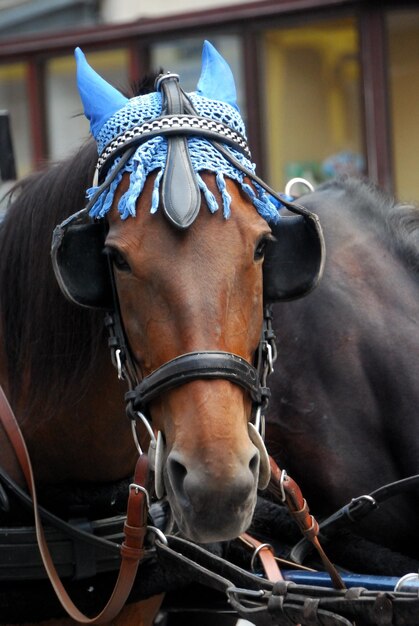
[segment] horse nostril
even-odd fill
[[[258,475],[260,463],[260,456],[258,451],[256,451],[252,458],[250,460],[249,465],[249,469],[252,475],[255,477]]]
[[[175,491],[179,493],[183,492],[184,480],[187,474],[187,470],[185,466],[181,463],[175,459],[169,457],[167,462],[168,466],[168,472],[172,486]]]

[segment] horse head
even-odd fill
[[[321,261],[308,277],[294,265],[274,289],[264,266],[265,251],[269,250],[269,273],[273,275],[284,260],[277,260],[272,231],[280,221],[277,201],[263,189],[254,173],[237,104],[233,76],[225,61],[207,41],[204,46],[202,70],[196,92],[185,95],[175,74],[160,75],[155,92],[127,100],[89,67],[81,51],[77,51],[79,91],[99,150],[96,182],[89,191],[89,206],[56,228],[53,244],[53,264],[64,294],[79,304],[113,311],[107,316],[114,356],[120,375],[128,381],[127,406],[133,425],[139,418],[151,435],[150,453],[156,476],[156,493],[160,497],[166,494],[178,526],[190,538],[204,542],[235,537],[250,525],[258,488],[265,488],[269,480],[269,463],[261,435],[251,422],[254,412],[260,413],[266,399],[266,372],[271,338],[262,335],[264,299],[293,297],[317,280]],[[317,255],[322,243],[318,226],[313,216],[299,215],[293,219],[293,232],[298,230],[296,249],[313,240]],[[299,254],[307,266],[307,252],[301,248]],[[285,247],[289,266],[292,246]],[[271,284],[269,296],[263,284]]]

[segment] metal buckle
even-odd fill
[[[155,90],[160,92],[161,88],[161,83],[166,80],[171,79],[175,79],[178,83],[179,81],[179,75],[174,73],[168,72],[164,74],[160,74],[157,78],[155,82]]]
[[[374,509],[378,508],[378,504],[372,496],[368,495],[363,495],[352,499],[350,503],[347,506],[345,512],[348,518],[353,522],[357,521],[358,519],[363,517],[366,513]]]

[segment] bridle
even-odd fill
[[[255,417],[255,432],[259,438],[263,431],[263,412],[269,400],[268,377],[276,357],[275,338],[272,328],[269,305],[265,307],[263,328],[254,366],[239,356],[229,352],[215,351],[200,351],[183,354],[167,362],[143,379],[139,381],[125,336],[110,259],[108,259],[112,288],[112,304],[105,317],[112,357],[120,378],[127,380],[129,390],[126,395],[127,412],[132,422],[134,432],[137,419],[144,422],[152,440],[156,441],[147,413],[149,403],[168,390],[197,379],[225,379],[242,387],[248,392],[253,402]],[[159,85],[165,94],[166,105],[165,114],[158,120],[142,125],[142,129],[132,129],[116,140],[105,149],[106,159],[100,158],[97,170],[97,181],[102,180],[116,156],[122,155],[117,165],[100,186],[85,209],[73,215],[57,227],[54,238],[62,237],[68,224],[85,221],[92,206],[100,194],[106,191],[140,144],[157,135],[167,136],[170,156],[168,168],[175,163],[182,165],[175,170],[178,184],[184,179],[190,181],[193,174],[181,145],[188,135],[196,135],[208,138],[224,156],[247,176],[293,212],[311,218],[311,214],[302,207],[289,203],[243,166],[219,141],[245,152],[239,136],[225,126],[225,130],[212,120],[193,115],[189,109],[190,103],[177,84],[176,76],[168,75],[160,79]],[[136,560],[134,567],[129,565],[129,577],[125,571],[122,578],[134,581],[136,565],[144,553],[143,542],[147,524],[147,507],[148,493],[142,485],[147,483],[147,464],[145,456],[141,453],[134,480],[129,489],[128,519],[125,525],[126,542],[119,547],[125,563]],[[163,208],[166,216],[177,228],[187,228],[196,216],[199,209],[192,198],[186,212],[182,213],[173,186],[163,184]],[[295,497],[296,489],[291,485],[291,493],[295,499],[294,512],[304,532],[309,536],[316,534],[305,504]],[[116,608],[113,599],[103,612],[91,621],[70,607],[69,614],[86,623],[98,623],[115,615]],[[30,475],[28,481],[35,506],[38,533],[38,517],[33,479]],[[282,493],[286,477],[283,472],[281,477],[273,475]],[[125,584],[116,604],[122,605],[128,589]],[[24,442],[19,439],[14,447],[18,450],[23,448]],[[238,587],[250,586],[254,581],[246,581]],[[5,412],[12,421],[10,406]],[[308,522],[307,527],[302,522],[303,513]],[[236,594],[244,589],[234,588],[232,593]],[[17,427],[13,426],[13,437],[18,433]],[[25,475],[31,473],[31,468],[27,465]],[[176,110],[186,108],[186,114]],[[131,521],[132,513],[137,519]],[[66,285],[60,284],[65,292]]]
[[[169,73],[157,77],[156,88],[162,92],[163,101],[162,114],[159,118],[127,130],[107,145],[97,163],[94,179],[99,185],[97,191],[83,210],[69,217],[54,230],[54,241],[62,238],[69,224],[86,220],[90,210],[100,195],[106,191],[140,145],[157,136],[165,136],[168,143],[166,167],[162,182],[162,201],[164,214],[172,225],[179,229],[187,229],[197,216],[201,202],[201,196],[189,158],[187,138],[191,135],[206,139],[211,142],[228,161],[293,211],[305,215],[310,214],[304,208],[286,201],[250,171],[228,150],[220,142],[249,157],[250,152],[244,137],[224,123],[197,115],[189,99],[180,87],[177,75]],[[275,337],[272,327],[270,306],[265,304],[262,333],[253,365],[237,354],[222,351],[202,350],[179,355],[140,380],[135,368],[124,330],[111,259],[108,260],[112,289],[112,305],[105,317],[105,323],[109,336],[108,342],[114,364],[117,369],[119,378],[125,380],[129,389],[125,395],[127,415],[130,419],[137,448],[142,452],[136,434],[135,423],[140,419],[145,425],[155,447],[156,441],[148,410],[149,403],[169,390],[195,380],[224,379],[238,385],[247,391],[252,399],[254,427],[250,429],[257,447],[261,448],[264,431],[263,413],[268,404],[270,393],[267,383],[267,377],[272,370],[276,355]],[[189,205],[179,194],[178,189],[192,189]],[[107,173],[117,157],[121,158],[106,178]],[[61,282],[60,286],[65,293],[67,287]]]

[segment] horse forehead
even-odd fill
[[[266,221],[259,215],[251,203],[240,190],[237,183],[231,180],[226,180],[227,188],[232,198],[232,210],[229,218],[225,220],[221,208],[212,214],[203,200],[197,220],[186,231],[180,231],[168,222],[161,210],[151,214],[150,207],[154,176],[150,176],[146,181],[143,192],[137,202],[136,216],[122,220],[117,209],[118,197],[126,190],[126,181],[123,181],[121,193],[115,195],[114,206],[108,215],[109,231],[106,243],[125,249],[125,251],[138,253],[154,251],[157,256],[164,257],[176,253],[188,257],[188,253],[196,253],[199,245],[201,251],[223,253],[224,257],[244,253],[243,245],[251,244],[262,234],[271,231]],[[215,183],[215,175],[204,173],[202,177],[215,196],[219,193]],[[234,246],[238,246],[239,250],[233,251]]]

